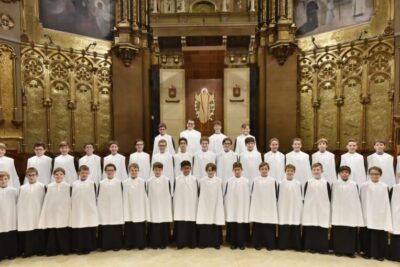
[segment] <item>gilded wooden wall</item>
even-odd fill
[[[313,149],[317,138],[326,137],[330,142],[331,149],[345,149],[346,143],[349,138],[356,138],[359,142],[362,150],[371,150],[375,139],[385,139],[388,143],[389,148],[393,148],[393,105],[394,83],[394,58],[393,37],[383,37],[379,37],[351,42],[344,45],[339,45],[323,48],[318,48],[303,53],[298,57],[299,71],[298,79],[299,103],[299,122],[298,133],[304,140],[304,148],[308,150]]]
[[[102,149],[112,136],[111,124],[112,117],[111,96],[111,58],[106,54],[88,53],[84,50],[64,49],[54,46],[32,44],[23,44],[21,54],[22,91],[24,114],[24,134],[23,132],[25,150],[30,151],[34,143],[40,141],[45,142],[51,151],[57,151],[59,142],[64,140],[80,151],[85,142],[92,142]]]

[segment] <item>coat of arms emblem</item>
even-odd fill
[[[215,99],[214,95],[209,92],[207,88],[202,88],[200,92],[200,93],[195,95],[195,106],[196,116],[202,124],[208,123],[206,122],[210,120],[211,120],[212,122],[215,110]]]

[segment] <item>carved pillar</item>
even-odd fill
[[[397,154],[400,154],[400,1],[395,1],[394,5],[395,19],[394,29],[395,35],[395,65],[394,70],[395,68],[394,79],[394,130],[395,128],[394,137],[394,143]]]

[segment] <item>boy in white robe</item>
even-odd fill
[[[95,154],[94,153],[94,144],[90,143],[86,143],[84,146],[85,156],[81,157],[79,160],[79,167],[83,165],[85,165],[89,167],[90,171],[90,175],[89,179],[91,179],[96,183],[94,184],[98,185],[102,179],[102,174],[101,157]]]
[[[241,126],[241,128],[242,134],[236,138],[235,142],[235,146],[234,150],[237,155],[239,155],[243,152],[247,150],[246,148],[246,144],[245,142],[246,138],[251,137],[254,139],[254,149],[257,150],[256,141],[255,142],[255,137],[250,134],[250,125],[247,123],[243,123]]]
[[[209,141],[208,137],[202,137],[200,142],[201,146],[201,151],[194,155],[193,164],[193,174],[197,179],[201,179],[201,178],[206,176],[206,170],[205,168],[208,163],[216,163],[216,154],[213,152],[209,150]]]
[[[7,186],[10,179],[10,175],[6,172],[0,170],[0,215],[0,261],[4,259],[13,259],[18,256],[18,246],[17,223],[17,208],[18,190],[13,187]]]
[[[163,172],[162,172],[164,176],[168,177],[172,187],[173,187],[175,179],[174,170],[174,165],[173,156],[166,150],[167,144],[166,140],[161,139],[158,144],[159,149],[159,153],[155,154],[152,158],[151,165],[154,171],[154,164],[157,162],[162,163],[163,167]]]
[[[341,166],[339,169],[339,179],[332,184],[332,203],[331,207],[332,211],[332,225],[331,238],[334,252],[338,256],[345,255],[353,258],[357,250],[358,228],[364,226],[361,206],[358,187],[355,181],[349,179],[351,172],[350,166]]]
[[[5,156],[7,148],[5,144],[4,143],[0,143],[0,171],[2,171],[6,172],[10,175],[10,179],[8,185],[15,188],[19,189],[20,187],[20,180],[15,167],[14,163],[14,159],[9,157]]]
[[[327,150],[328,144],[328,140],[324,138],[322,138],[317,141],[318,149],[320,151],[318,151],[312,154],[312,164],[313,164],[318,162],[322,164],[324,170],[322,176],[323,174],[322,178],[329,182],[331,184],[335,181],[337,180],[336,165],[335,159],[335,155]]]
[[[389,255],[389,259],[393,260],[394,261],[400,261],[400,184],[395,184],[392,188],[390,192],[391,207],[392,221],[393,230],[391,234],[390,240]]]
[[[117,251],[122,248],[123,240],[123,226],[124,222],[123,211],[123,206],[122,185],[121,180],[117,179],[115,176],[117,170],[115,165],[109,162],[105,167],[106,178],[101,181],[99,185],[97,202],[99,218],[99,230],[98,232],[99,246],[102,251],[111,250]]]
[[[369,168],[368,172],[370,180],[363,184],[360,189],[360,195],[365,227],[360,230],[360,243],[362,255],[366,259],[373,258],[382,261],[386,254],[388,243],[388,232],[392,232],[393,228],[389,195],[389,189],[388,185],[380,181],[383,172],[381,168],[376,166]]]
[[[93,180],[89,179],[90,173],[89,167],[85,165],[79,166],[79,179],[72,184],[71,203],[71,217],[72,239],[72,247],[75,252],[79,254],[87,254],[97,248],[97,236],[98,216],[96,201],[96,186]]]
[[[178,153],[173,156],[174,166],[174,173],[175,177],[179,177],[177,176],[181,175],[181,162],[186,161],[184,160],[189,161],[193,166],[193,155],[190,154],[187,150],[187,139],[183,137],[182,137],[180,138],[179,139],[179,146]]]
[[[150,156],[148,153],[144,152],[144,141],[141,139],[137,139],[135,143],[136,152],[131,154],[129,158],[129,166],[133,163],[137,163],[139,167],[139,171],[138,176],[143,179],[147,181],[150,176],[151,171],[150,166]]]
[[[263,161],[259,166],[260,176],[255,178],[253,181],[251,192],[251,199],[249,215],[249,221],[253,223],[251,241],[253,246],[258,250],[265,248],[271,250],[276,248],[276,226],[278,223],[277,198],[277,188],[278,184],[274,178],[269,176],[269,164]]]
[[[393,161],[394,160],[393,156],[389,154],[384,152],[385,148],[385,141],[383,140],[377,140],[374,145],[375,153],[367,157],[368,167],[369,170],[372,167],[380,167],[382,170],[382,175],[380,181],[391,187],[395,184],[396,184]]]
[[[158,142],[163,139],[164,140],[166,140],[167,144],[166,151],[167,151],[172,155],[176,154],[175,149],[175,145],[173,139],[171,135],[167,134],[167,125],[164,123],[160,123],[158,127],[159,133],[160,134],[156,136],[154,140],[153,147],[153,151],[152,155],[159,153],[159,151]]]
[[[330,225],[330,203],[331,191],[329,182],[322,178],[323,168],[322,163],[316,163],[312,165],[312,173],[313,177],[307,181],[304,187],[304,204],[302,217],[304,249],[313,253],[317,252],[325,255],[328,251],[329,245],[328,236],[328,232]]]
[[[35,168],[30,168],[25,172],[29,182],[21,186],[17,206],[17,226],[19,237],[19,244],[23,257],[27,257],[35,255],[42,255],[43,253],[45,241],[45,234],[43,230],[39,229],[39,219],[45,193],[45,186],[37,181],[38,173]]]
[[[239,162],[242,164],[243,168],[243,176],[247,178],[249,180],[249,184],[252,184],[254,178],[258,177],[259,176],[259,172],[258,168],[260,163],[262,162],[262,158],[261,153],[256,150],[255,145],[255,139],[252,137],[247,137],[245,141],[246,145],[246,150],[242,152],[239,156]]]
[[[236,153],[231,150],[232,144],[232,140],[229,138],[225,138],[223,141],[223,152],[217,155],[216,163],[217,167],[217,177],[221,178],[223,181],[223,183],[233,176],[233,172],[232,167],[234,163],[238,161],[238,157]]]
[[[250,188],[248,179],[242,176],[242,164],[236,161],[233,165],[234,176],[228,179],[226,183],[224,201],[226,221],[227,225],[226,240],[230,243],[231,249],[235,249],[239,247],[241,250],[245,249],[246,242],[249,240],[250,232],[249,218],[250,198]]]
[[[278,152],[279,146],[279,139],[275,138],[270,138],[269,143],[270,151],[264,154],[264,162],[268,163],[270,167],[270,169],[268,175],[273,178],[277,180],[279,182],[283,180],[285,175],[285,156],[279,150]]]
[[[351,170],[350,179],[356,182],[358,186],[360,186],[367,181],[366,177],[365,162],[363,155],[360,154],[356,152],[358,147],[357,142],[355,139],[349,139],[346,147],[348,152],[342,155],[341,156],[340,166],[349,166]]]
[[[156,249],[158,248],[165,249],[170,241],[170,224],[173,220],[172,213],[171,185],[168,177],[163,175],[163,164],[159,162],[155,162],[152,167],[154,175],[147,181],[147,186],[150,209],[150,220],[148,226],[148,244],[151,248]]]
[[[136,248],[140,250],[144,249],[146,246],[146,222],[150,219],[149,203],[146,191],[146,181],[138,176],[140,168],[136,162],[129,165],[129,178],[123,182],[123,194],[124,216],[125,225],[124,228],[124,237],[125,249],[131,249]]]
[[[190,119],[187,122],[187,129],[181,132],[179,137],[183,137],[187,139],[188,143],[188,152],[192,155],[194,155],[201,150],[200,141],[201,137],[201,133],[193,128],[196,126],[194,120]]]
[[[73,156],[69,154],[70,151],[70,147],[68,143],[64,141],[60,142],[59,147],[60,155],[55,158],[54,157],[53,166],[53,171],[58,168],[63,168],[65,171],[65,181],[70,184],[77,180],[78,176],[77,173],[78,165],[78,160]]]
[[[44,229],[46,238],[45,249],[45,256],[54,256],[59,254],[68,255],[71,251],[71,240],[70,223],[71,201],[71,186],[64,181],[65,174],[65,170],[61,168],[58,168],[53,171],[53,182],[48,185],[41,212],[39,222],[39,229]]]
[[[33,150],[34,149],[35,156],[30,157],[28,160],[27,164],[27,168],[33,167],[37,169],[39,174],[39,176],[38,181],[45,185],[51,183],[52,171],[52,162],[53,160],[49,157],[45,155],[46,149],[46,147],[44,143],[36,143],[35,142]],[[27,182],[27,178],[25,178],[25,183]]]
[[[302,144],[302,140],[299,138],[294,138],[292,144],[293,151],[286,154],[286,165],[291,164],[295,166],[296,168],[294,179],[300,182],[301,182],[302,186],[304,186],[308,179],[312,176],[310,163],[310,159],[309,155],[301,151]]]
[[[109,142],[109,146],[108,146],[110,153],[111,154],[103,158],[103,165],[105,166],[110,163],[115,165],[117,170],[115,174],[116,178],[122,181],[128,178],[128,176],[126,166],[126,157],[118,153],[119,147],[119,146],[118,142],[113,140]],[[103,169],[103,179],[107,178],[106,177],[105,169]]]
[[[197,211],[196,222],[198,233],[198,244],[199,248],[212,247],[219,250],[222,243],[222,227],[225,223],[222,180],[215,176],[216,170],[216,166],[213,162],[206,165],[207,176],[199,180],[199,202]]]
[[[179,250],[185,247],[195,248],[197,243],[196,232],[196,218],[198,199],[198,186],[197,179],[191,175],[191,163],[188,161],[181,161],[181,174],[176,179],[174,189],[173,205],[174,229],[174,239]]]
[[[301,183],[293,178],[296,170],[295,165],[288,164],[285,168],[285,178],[279,183],[278,192],[278,215],[279,219],[278,232],[278,248],[281,250],[292,249],[297,251],[301,251],[301,227],[300,229],[303,205],[302,196],[302,190]]]
[[[217,155],[223,152],[224,151],[223,146],[223,141],[227,136],[222,133],[221,131],[222,127],[222,123],[219,121],[214,121],[214,134],[212,134],[209,138],[210,143],[209,148],[209,149]]]

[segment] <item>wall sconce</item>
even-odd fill
[[[230,55],[229,58],[230,63],[236,62],[235,61],[235,56],[234,55]]]
[[[241,60],[243,63],[247,62],[247,55],[242,55]]]
[[[167,62],[167,57],[166,56],[162,56],[161,58],[161,62],[164,64],[168,63]]]
[[[175,64],[178,64],[180,60],[179,57],[180,56],[174,56],[174,59],[173,60]]]

